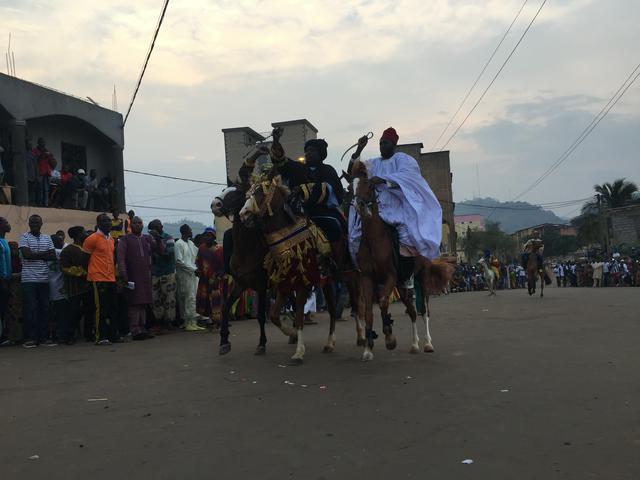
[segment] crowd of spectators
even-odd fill
[[[583,260],[559,262],[550,264],[548,269],[553,273],[557,287],[623,287],[640,286],[640,260],[618,255],[609,259]],[[449,288],[449,292],[483,291],[486,287],[486,283],[480,266],[464,263],[456,266]],[[521,264],[514,262],[508,262],[500,265],[499,270],[500,274],[497,285],[497,289],[511,289],[526,288],[527,273]]]
[[[91,231],[79,225],[50,235],[43,233],[43,220],[38,214],[29,217],[29,231],[22,234],[18,242],[7,242],[5,235],[11,231],[10,223],[0,216],[0,345],[5,346],[20,344],[27,348],[73,344],[81,337],[100,346],[128,340],[147,340],[160,333],[180,328],[189,331],[199,331],[214,327],[220,318],[223,286],[226,280],[222,247],[217,244],[215,230],[211,228],[192,239],[192,229],[186,224],[181,227],[181,238],[176,240],[166,233],[160,220],[151,221],[145,234],[143,220],[131,212],[125,221],[115,215],[99,214]]]
[[[41,137],[34,148],[29,138],[26,142],[24,160],[27,180],[28,198],[28,205],[32,206],[61,208],[94,211],[111,211],[117,202],[115,184],[110,173],[99,179],[97,169],[92,169],[87,173],[84,168],[72,162],[62,165],[47,148],[45,139]],[[4,167],[0,163],[0,185],[11,184],[16,174],[11,171],[5,173]]]

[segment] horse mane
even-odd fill
[[[289,188],[282,182],[282,178],[281,175],[276,175],[273,179],[272,181],[274,181],[276,185],[276,187],[285,198],[288,198],[291,192]]]
[[[359,160],[356,160],[353,164],[351,170],[351,177],[354,178],[367,178],[368,176],[368,171],[365,163]]]

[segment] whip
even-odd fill
[[[354,148],[358,146],[358,145],[357,141],[356,143],[348,148],[343,154],[340,160],[340,164],[342,162],[346,154]],[[366,136],[368,140],[369,139],[372,139],[374,135],[373,132],[368,132]]]

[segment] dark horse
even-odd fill
[[[540,280],[540,297],[544,297],[544,265],[541,269],[538,263],[539,247],[534,247],[532,252],[529,254],[526,266],[527,274],[527,280],[528,292],[530,296],[536,293],[537,279],[539,276]]]
[[[266,345],[267,341],[265,332],[267,293],[268,280],[266,272],[263,267],[264,258],[268,249],[262,233],[256,229],[245,226],[240,220],[239,212],[245,202],[245,197],[250,185],[246,183],[238,183],[229,185],[219,196],[215,197],[211,205],[212,212],[218,217],[225,216],[232,221],[232,234],[233,248],[230,264],[231,274],[233,278],[233,288],[224,304],[220,327],[220,338],[219,355],[228,354],[232,347],[229,338],[229,318],[231,307],[247,288],[256,291],[258,298],[258,320],[260,327],[260,338],[255,354],[263,356],[266,352]]]
[[[258,222],[269,246],[271,255],[270,276],[277,294],[275,302],[271,307],[270,320],[286,335],[297,337],[296,353],[291,358],[291,365],[302,365],[306,350],[303,338],[303,312],[305,303],[313,285],[319,286],[323,283],[320,278],[320,270],[317,261],[318,245],[313,232],[315,226],[304,217],[294,215],[288,206],[287,200],[290,194],[289,188],[282,184],[281,177],[272,170],[266,180],[260,181],[254,185],[247,196],[247,200],[240,212],[240,217],[245,222]],[[323,289],[327,298],[330,321],[329,335],[322,353],[334,352],[336,342],[335,329],[335,307],[331,285],[325,284]],[[281,320],[280,311],[286,300],[295,293],[295,322],[293,326]]]

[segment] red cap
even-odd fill
[[[399,137],[396,131],[393,127],[390,127],[385,130],[384,131],[381,137],[381,140],[384,139],[390,140],[394,145],[397,145],[399,138]]]

